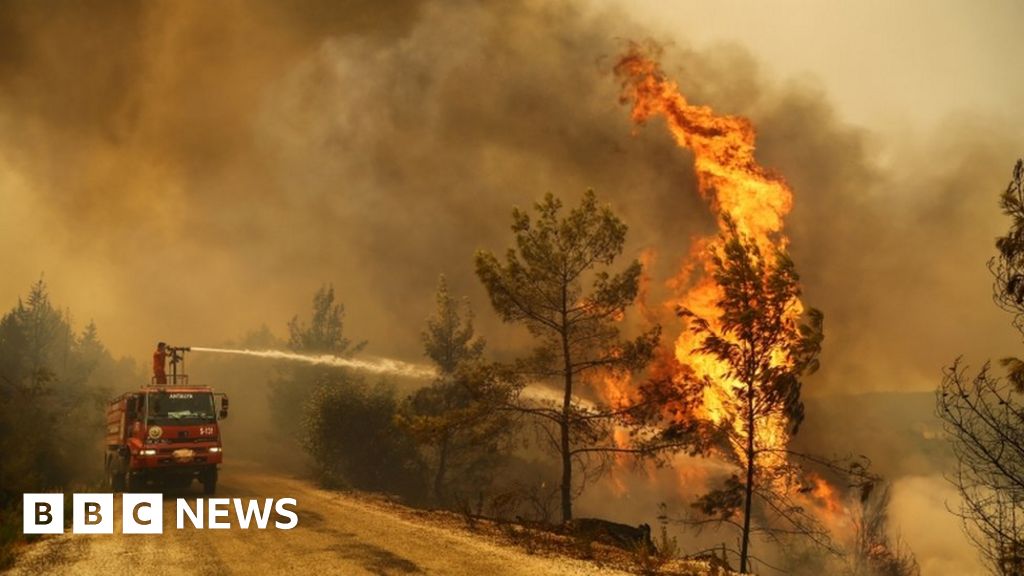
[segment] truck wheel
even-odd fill
[[[132,474],[130,470],[125,470],[123,477],[123,491],[128,493],[137,491],[139,484],[139,479]]]
[[[124,476],[116,471],[109,460],[106,467],[107,469],[107,476],[108,486],[111,492],[124,492]]]
[[[203,485],[203,492],[207,495],[212,495],[215,493],[218,476],[218,471],[215,469],[204,474],[201,481]]]

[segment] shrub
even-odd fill
[[[315,392],[310,404],[305,425],[305,445],[313,460],[314,468],[323,484],[330,487],[348,487],[362,490],[383,492],[399,496],[410,502],[421,502],[425,496],[425,470],[414,441],[396,422],[398,404],[393,390],[385,385],[368,388],[356,383],[347,382],[320,386]]]

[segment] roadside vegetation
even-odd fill
[[[45,282],[41,279],[29,288],[27,295],[0,318],[0,477],[0,569],[10,563],[13,549],[22,541],[21,497],[25,492],[69,491],[98,486],[102,478],[103,449],[102,440],[106,402],[113,391],[137,384],[141,376],[136,365],[128,359],[116,360],[102,343],[97,326],[92,321],[77,329],[71,312],[60,308],[51,301]]]

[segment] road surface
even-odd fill
[[[47,537],[25,548],[9,573],[16,575],[59,574],[106,576],[148,574],[152,575],[293,574],[384,575],[415,575],[424,574],[506,576],[519,575],[622,575],[626,574],[576,560],[536,556],[488,540],[484,537],[424,520],[363,498],[319,489],[305,481],[262,471],[258,468],[227,464],[222,470],[217,497],[253,499],[292,497],[297,500],[298,526],[292,530],[239,528],[232,512],[230,530],[175,529],[175,497],[200,498],[198,483],[189,494],[167,495],[164,505],[164,533],[160,535],[124,535],[120,533],[120,495],[115,495],[116,521],[114,535],[66,534]]]

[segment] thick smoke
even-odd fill
[[[351,312],[350,328],[377,353],[418,357],[416,334],[437,275],[443,273],[484,312],[484,296],[471,275],[470,256],[478,246],[501,250],[508,242],[509,209],[552,191],[572,199],[591,186],[630,223],[631,257],[647,246],[657,249],[656,283],[676,270],[691,235],[710,230],[708,213],[694,193],[688,159],[656,125],[633,133],[608,70],[625,38],[645,35],[620,14],[595,14],[565,5],[389,4],[355,3],[342,7],[308,2],[285,12],[272,3],[238,5],[144,4],[132,10],[102,3],[76,8],[10,3],[0,23],[0,160],[5,202],[3,236],[10,260],[1,296],[10,301],[41,272],[72,308],[94,316],[114,349],[140,357],[157,338],[196,344],[219,342],[265,322],[280,327],[322,282],[334,282]],[[989,284],[983,266],[1002,223],[993,204],[1013,154],[969,126],[951,127],[941,147],[925,161],[882,169],[873,155],[870,135],[838,123],[822,94],[797,86],[771,86],[753,58],[734,48],[699,54],[677,46],[668,50],[669,66],[690,98],[757,121],[762,161],[787,176],[797,195],[790,227],[809,302],[825,310],[829,336],[818,386],[839,392],[930,387],[939,365],[961,352],[980,358],[993,344],[1014,342],[1001,315],[985,306]],[[982,338],[929,338],[928,335],[985,334]],[[501,329],[482,312],[486,329]]]
[[[569,6],[408,3],[404,6],[352,3],[343,7],[308,2],[285,12],[272,3],[237,5],[145,4],[130,10],[102,3],[78,8],[9,3],[0,24],[0,121],[6,220],[3,233],[12,261],[2,293],[9,301],[42,271],[73,308],[95,316],[114,349],[140,356],[157,338],[199,344],[223,341],[263,322],[280,327],[322,282],[333,282],[350,310],[352,332],[371,341],[372,352],[418,357],[416,335],[438,273],[448,273],[456,290],[472,295],[484,322],[490,322],[469,264],[475,248],[502,249],[508,242],[509,209],[552,191],[572,199],[591,186],[631,224],[631,257],[647,246],[657,249],[656,283],[676,270],[691,236],[710,229],[707,211],[694,193],[688,159],[656,125],[635,134],[616,98],[617,86],[607,70],[627,39],[644,36],[620,14],[596,14]],[[952,129],[940,153],[919,164],[883,170],[872,155],[869,135],[838,123],[823,95],[805,88],[771,86],[753,58],[736,49],[698,53],[676,46],[667,51],[668,65],[692,100],[753,117],[759,127],[760,156],[789,179],[796,191],[792,247],[807,286],[807,301],[825,310],[829,337],[818,387],[841,391],[930,387],[938,365],[961,351],[980,356],[992,342],[1009,341],[1002,317],[984,307],[989,286],[983,267],[1001,223],[993,203],[1013,154],[964,128]],[[986,339],[927,338],[965,332],[985,333]]]
[[[549,190],[571,202],[592,187],[630,224],[628,258],[654,248],[652,306],[669,294],[661,282],[676,273],[692,237],[713,230],[712,221],[695,191],[689,154],[675,147],[660,123],[634,130],[609,70],[626,39],[647,37],[624,10],[604,12],[563,3],[389,2],[306,2],[294,3],[68,3],[5,2],[0,5],[0,233],[6,263],[0,301],[12,303],[43,271],[56,299],[98,322],[101,334],[116,352],[142,358],[157,339],[185,345],[215,345],[264,324],[281,333],[288,318],[305,310],[316,287],[331,281],[348,310],[347,329],[353,338],[370,340],[369,353],[420,361],[418,332],[432,305],[437,276],[446,273],[453,292],[470,295],[495,355],[516,355],[525,335],[496,321],[471,270],[474,249],[503,250],[509,243],[510,208],[528,205]],[[1012,352],[1018,341],[1004,316],[988,305],[990,282],[983,264],[992,253],[992,240],[1006,225],[995,205],[1021,142],[998,129],[967,120],[949,125],[929,143],[898,142],[899,162],[879,156],[873,134],[840,123],[823,93],[809,87],[770,81],[766,64],[737,48],[697,52],[677,43],[666,50],[666,66],[690,100],[751,117],[759,129],[759,160],[786,176],[796,195],[789,223],[794,257],[805,281],[805,301],[826,313],[826,340],[822,371],[805,386],[808,395],[930,389],[944,364],[960,353],[975,361]],[[680,328],[666,325],[666,342]]]

